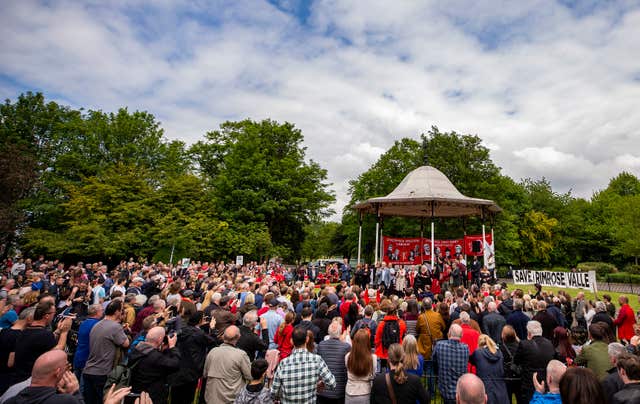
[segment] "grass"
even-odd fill
[[[618,309],[619,307],[618,300],[619,296],[624,295],[628,297],[630,306],[633,308],[634,312],[638,312],[640,309],[640,303],[639,301],[640,297],[636,294],[623,293],[603,291],[599,291],[597,294],[599,300],[602,300],[602,295],[607,294],[611,296],[613,302]],[[566,289],[554,287],[543,287],[542,291],[550,291],[557,295],[558,290],[563,290],[569,294],[573,298],[581,291],[583,291],[585,295],[585,299],[594,301],[598,300],[594,293],[586,290],[574,289]],[[531,285],[516,285],[512,283],[507,283],[508,289],[511,290],[518,288],[522,289],[526,293],[535,294],[535,288]]]

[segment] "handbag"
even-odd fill
[[[513,378],[520,378],[522,374],[522,367],[514,362],[514,359],[508,347],[508,346],[505,345],[505,349],[508,354],[510,359],[509,364],[509,370]]]
[[[385,375],[385,379],[387,388],[392,404],[397,404],[396,396],[391,383],[390,375],[391,374],[387,373]]]

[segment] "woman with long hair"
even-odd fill
[[[416,336],[416,328],[417,322],[419,315],[419,309],[417,301],[414,299],[408,299],[406,302],[406,310],[403,314],[403,319],[407,326],[407,335],[411,335]]]
[[[364,329],[360,329],[355,334],[352,343],[351,351],[345,357],[345,362],[347,369],[347,377],[345,403],[352,404],[362,404],[370,402],[371,383],[375,374],[377,359],[376,355],[371,353],[371,346],[369,332]]]
[[[402,346],[404,350],[405,354],[404,363],[404,367],[408,373],[414,374],[419,377],[421,377],[423,373],[424,367],[424,359],[422,355],[418,353],[417,346],[417,342],[416,338],[412,335],[407,335],[402,342]]]
[[[510,325],[504,325],[501,336],[502,342],[500,345],[500,350],[503,355],[503,366],[505,378],[508,379],[506,383],[508,396],[510,399],[514,393],[516,397],[519,395],[520,387],[520,374],[514,373],[514,369],[512,366],[520,340],[519,339],[514,328]]]
[[[478,347],[470,357],[470,363],[475,366],[477,375],[484,383],[489,404],[507,404],[511,403],[507,391],[506,385],[504,379],[503,356],[493,340],[487,334],[481,334],[478,340]]]
[[[559,386],[562,403],[580,404],[603,403],[607,402],[602,386],[596,375],[591,369],[579,367],[568,368],[560,380]]]
[[[278,349],[280,353],[279,358],[280,361],[284,359],[290,355],[293,349],[292,338],[293,327],[293,323],[296,315],[292,312],[287,312],[284,320],[280,325],[274,337],[274,342],[278,345]]]
[[[376,376],[373,383],[371,393],[370,403],[375,404],[382,403],[386,404],[393,401],[400,403],[413,403],[417,402],[425,404],[430,402],[430,397],[418,376],[406,373],[403,361],[405,356],[404,350],[400,344],[390,344],[388,351],[388,361],[390,369],[389,373],[381,373]],[[396,400],[391,400],[393,396]]]
[[[560,360],[566,364],[571,365],[576,356],[576,353],[572,346],[569,338],[569,334],[568,330],[563,327],[559,326],[553,330],[553,341],[552,341]]]

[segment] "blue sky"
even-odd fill
[[[0,97],[14,99],[23,91],[42,91],[47,98],[72,106],[110,111],[122,106],[149,111],[161,121],[167,138],[194,142],[226,120],[270,118],[294,123],[304,132],[307,155],[326,167],[338,199],[335,208],[339,212],[347,199],[348,181],[367,169],[397,138],[417,136],[435,124],[442,130],[480,135],[505,173],[517,179],[548,177],[556,189],[588,197],[622,170],[640,174],[640,1],[466,1],[428,2],[271,0],[267,1],[30,1],[0,1]]]

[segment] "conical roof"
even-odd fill
[[[354,206],[356,210],[371,213],[377,212],[385,216],[448,217],[474,216],[486,213],[498,212],[502,210],[491,200],[468,197],[462,194],[440,170],[430,166],[421,166],[409,173],[397,187],[386,196],[371,198]]]

